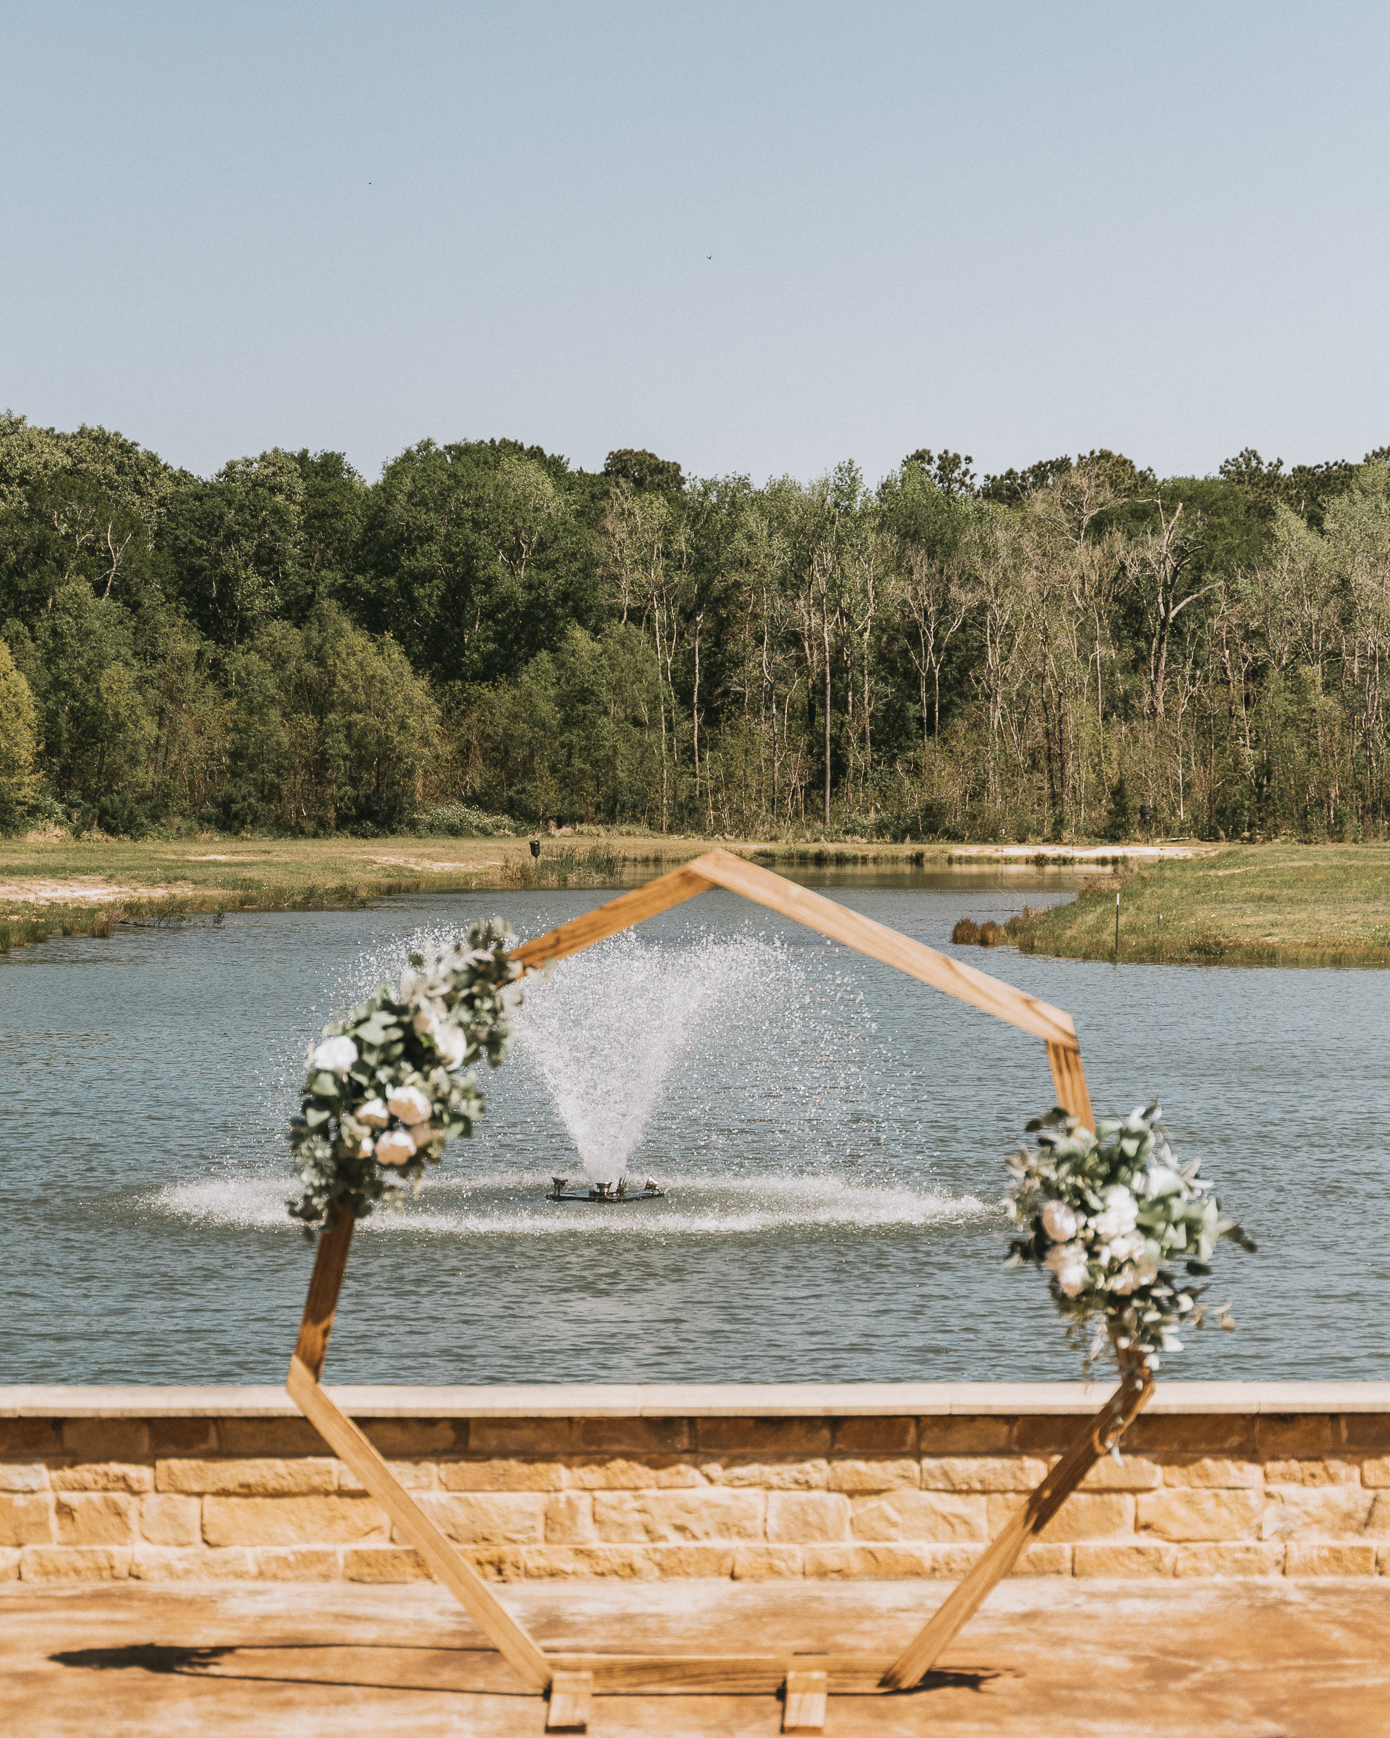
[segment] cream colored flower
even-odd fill
[[[1049,1238],[1058,1243],[1066,1243],[1075,1238],[1080,1222],[1076,1213],[1062,1201],[1050,1200],[1043,1209],[1042,1218],[1044,1228]]]
[[[389,1125],[390,1115],[386,1103],[378,1096],[362,1103],[354,1113],[358,1121],[371,1128],[382,1129]]]
[[[410,1086],[393,1088],[387,1095],[387,1106],[392,1115],[408,1126],[424,1121],[430,1116],[432,1105],[428,1096],[418,1088]]]
[[[1128,1188],[1118,1184],[1107,1187],[1103,1192],[1104,1210],[1091,1220],[1092,1228],[1099,1237],[1112,1238],[1133,1230],[1137,1221],[1137,1202]]]
[[[343,1079],[358,1058],[358,1049],[353,1040],[345,1036],[333,1036],[322,1041],[313,1051],[312,1063],[315,1068],[333,1072]]]
[[[413,1126],[409,1132],[417,1152],[432,1142],[441,1138],[441,1131],[429,1123],[421,1123]]]
[[[382,1165],[397,1166],[405,1164],[415,1155],[415,1143],[411,1133],[404,1129],[394,1129],[380,1136],[376,1143],[376,1157]]]

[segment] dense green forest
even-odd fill
[[[874,488],[850,462],[816,481],[685,478],[678,464],[635,449],[611,453],[601,474],[512,440],[419,443],[367,483],[339,453],[271,450],[199,479],[101,427],[62,433],[0,415],[0,827],[107,831],[465,831],[483,815],[717,834],[1057,840],[1141,835],[1382,837],[1390,801],[1382,662],[1390,652],[1390,451],[1289,471],[1247,449],[1212,476],[1163,479],[1106,449],[977,479],[968,456],[920,449]]]

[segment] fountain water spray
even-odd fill
[[[649,945],[627,934],[563,962],[549,978],[530,981],[516,1027],[518,1054],[530,1063],[545,1084],[577,1150],[590,1190],[587,1197],[566,1196],[559,1177],[552,1198],[637,1199],[660,1193],[650,1180],[641,1191],[627,1187],[627,1167],[676,1061],[742,1000],[755,995],[767,976],[766,947],[708,939],[677,948]]]

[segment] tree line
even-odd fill
[[[921,448],[873,487],[849,461],[819,479],[686,478],[679,463],[625,448],[592,473],[517,440],[419,442],[366,482],[339,453],[271,450],[200,479],[101,427],[65,433],[0,416],[0,824],[138,833],[167,829],[385,832],[468,824],[481,810],[531,827],[549,820],[742,835],[1064,840],[1142,835],[1382,837],[1390,798],[1382,666],[1390,647],[1390,452],[1291,469],[1248,448],[1209,477],[1164,478],[1105,448],[977,478],[969,455]]]

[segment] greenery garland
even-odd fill
[[[1161,1352],[1181,1350],[1178,1328],[1204,1326],[1203,1286],[1193,1282],[1212,1273],[1209,1262],[1217,1242],[1226,1239],[1253,1253],[1257,1245],[1223,1212],[1210,1182],[1198,1178],[1200,1159],[1179,1168],[1164,1133],[1161,1108],[1155,1102],[1122,1120],[1099,1121],[1094,1134],[1061,1108],[1027,1124],[1027,1132],[1038,1132],[1038,1152],[1023,1146],[1006,1163],[1015,1181],[1006,1209],[1024,1230],[1011,1242],[1006,1266],[1017,1267],[1026,1261],[1048,1272],[1053,1303],[1068,1323],[1068,1342],[1077,1345],[1087,1322],[1092,1330],[1083,1368],[1087,1372],[1108,1341],[1123,1367],[1159,1368]],[[1234,1328],[1228,1305],[1220,1307],[1220,1326]],[[1180,1259],[1189,1277],[1179,1277],[1168,1263]]]
[[[398,984],[383,983],[366,1002],[324,1028],[323,1040],[311,1049],[299,1116],[291,1120],[290,1140],[302,1193],[287,1203],[290,1214],[309,1228],[325,1221],[333,1209],[364,1219],[387,1192],[408,1185],[418,1194],[428,1165],[440,1163],[448,1139],[469,1136],[485,1105],[473,1074],[460,1071],[484,1055],[492,1068],[500,1065],[511,1039],[510,1016],[520,1002],[523,968],[509,957],[510,933],[500,919],[468,927],[465,940],[429,962],[413,953]]]

